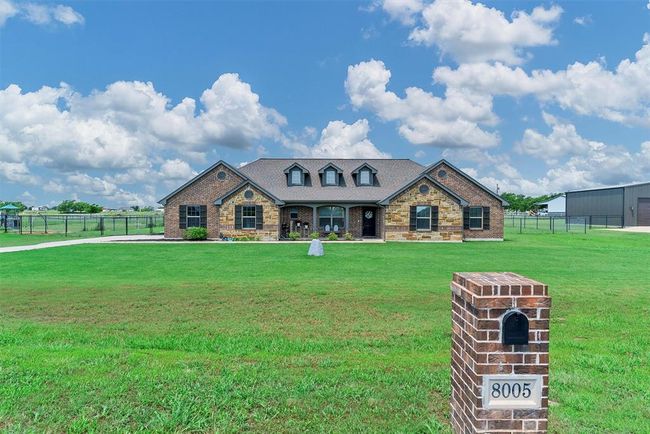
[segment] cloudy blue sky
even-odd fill
[[[114,206],[150,204],[220,158],[236,165],[262,157],[408,157],[426,165],[444,156],[496,190],[538,194],[594,186],[650,180],[650,3],[646,0],[584,2],[436,0],[391,0],[363,2],[65,1],[51,2],[0,0],[0,200],[22,200],[29,204],[53,204],[69,197]]]

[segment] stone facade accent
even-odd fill
[[[452,427],[456,433],[519,432],[531,432],[546,433],[548,411],[549,326],[551,300],[546,285],[513,273],[454,273],[451,284],[452,296],[452,327],[451,380],[452,385],[451,412]],[[488,374],[532,374],[541,375],[543,379],[541,409],[485,409],[483,401],[483,376]],[[529,318],[529,345],[505,345],[501,343],[500,328],[500,318],[511,308],[517,308]]]
[[[237,191],[224,200],[219,211],[219,227],[224,237],[237,237],[254,236],[258,237],[262,240],[278,240],[279,236],[280,212],[280,208],[268,197],[263,193],[254,187],[249,185],[244,185]],[[248,205],[252,206],[259,205],[263,206],[263,229],[259,230],[255,229],[235,229],[235,205]],[[245,199],[244,194],[247,190],[251,190],[254,196],[250,199]]]
[[[386,240],[433,241],[463,241],[463,221],[462,206],[427,179],[423,179],[393,199],[385,209],[384,228]],[[410,207],[418,205],[438,206],[439,216],[439,231],[409,231],[410,217]],[[421,193],[419,187],[423,185],[427,185],[430,190],[426,193]]]
[[[504,210],[501,201],[497,199],[467,179],[445,163],[443,163],[427,173],[434,179],[448,188],[467,201],[470,206],[490,206],[490,230],[463,230],[464,239],[503,239],[504,235],[503,218],[504,220]],[[440,169],[446,171],[446,177],[439,176]]]
[[[224,165],[220,164],[205,174],[199,179],[167,200],[164,208],[165,222],[165,229],[164,234],[165,238],[175,239],[182,238],[183,234],[183,230],[179,228],[179,205],[207,205],[207,229],[209,238],[218,238],[220,230],[219,225],[219,214],[218,207],[213,204],[216,199],[234,188],[242,182],[242,178],[237,174]],[[222,171],[226,172],[226,178],[222,180],[217,179],[217,173]]]

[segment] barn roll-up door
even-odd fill
[[[650,198],[638,198],[637,215],[637,225],[642,226],[650,226]]]

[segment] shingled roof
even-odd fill
[[[272,194],[284,202],[323,202],[327,201],[350,202],[377,202],[387,197],[401,188],[423,172],[426,167],[408,159],[290,159],[261,158],[238,169],[244,176],[263,186]],[[285,170],[296,162],[309,172],[312,181],[310,186],[288,186]],[[341,169],[344,182],[339,186],[322,186],[319,177],[319,170],[331,163]],[[365,163],[371,165],[376,171],[376,184],[372,186],[356,186],[351,173]]]

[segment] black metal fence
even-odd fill
[[[623,219],[621,215],[601,215],[579,216],[532,216],[513,214],[506,214],[504,221],[504,226],[514,228],[520,233],[551,233],[574,232],[586,233],[589,229],[604,228],[618,228],[623,227]]]
[[[159,234],[164,232],[164,218],[162,214],[136,216],[131,215],[125,216],[107,216],[96,214],[49,215],[45,214],[10,216],[2,219],[2,230],[6,232],[10,231],[22,234],[61,234],[72,237],[86,237],[116,235]]]

